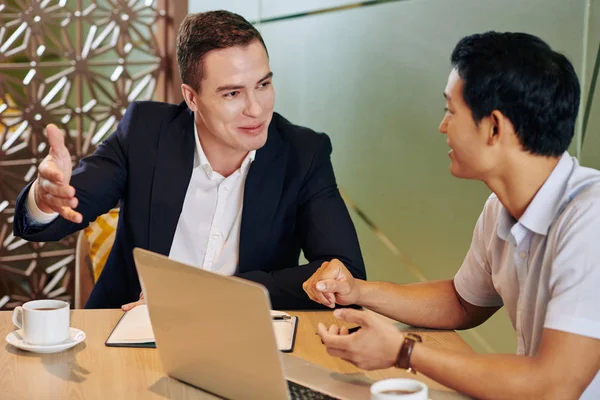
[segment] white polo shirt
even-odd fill
[[[536,355],[544,327],[589,337],[600,339],[600,172],[580,166],[577,160],[565,152],[518,222],[507,212],[494,193],[489,197],[475,227],[471,246],[461,267],[455,277],[456,290],[463,299],[476,306],[505,306],[518,336],[517,355]],[[580,399],[600,399],[600,372],[599,372]]]

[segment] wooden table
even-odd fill
[[[104,342],[122,314],[121,310],[73,310],[71,317],[71,325],[84,331],[87,336],[86,341],[62,353],[48,354],[36,354],[17,349],[6,343],[0,349],[0,400],[22,399],[163,399],[213,399],[214,397],[190,386],[168,377],[163,372],[156,349],[105,347]],[[328,325],[338,322],[329,311],[289,312],[300,317],[293,355],[341,373],[360,373],[373,380],[394,377],[408,377],[420,379],[436,392],[449,390],[420,374],[415,376],[404,371],[392,368],[378,371],[363,371],[346,362],[328,355],[315,332],[318,321]],[[419,331],[426,343],[460,351],[473,351],[454,331],[426,331]],[[14,328],[9,311],[1,311],[0,316],[0,337],[5,338]]]

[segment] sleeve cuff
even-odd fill
[[[547,315],[545,320],[544,327],[545,328],[553,329],[566,332],[597,339],[600,339],[600,321],[584,318],[580,318],[561,315],[554,316],[552,315]]]
[[[503,306],[503,300],[499,297],[487,297],[487,298],[475,295],[467,289],[465,284],[463,282],[458,273],[454,279],[455,288],[460,297],[469,303],[475,306],[482,307],[499,307]]]
[[[28,193],[28,197],[26,203],[26,209],[31,223],[38,225],[44,225],[49,223],[53,221],[57,218],[59,214],[55,212],[53,213],[46,213],[40,210],[35,201],[34,190],[35,186],[32,184]]]

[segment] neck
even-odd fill
[[[507,157],[506,163],[499,168],[500,173],[484,181],[489,188],[496,194],[500,201],[510,214],[517,220],[519,220],[539,190],[555,168],[560,158],[537,156],[521,153],[514,157]]]
[[[202,149],[208,160],[213,170],[224,177],[228,177],[240,168],[244,160],[249,152],[230,148],[217,141],[210,135],[204,135],[202,134],[204,127],[196,123],[200,142]]]

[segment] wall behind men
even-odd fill
[[[442,95],[450,68],[449,55],[460,38],[469,34],[491,30],[506,31],[523,31],[538,35],[571,59],[577,71],[581,71],[586,1],[542,0],[504,0],[441,0],[385,1],[368,6],[356,1],[210,0],[201,3],[190,0],[190,12],[224,8],[236,12],[257,23],[269,50],[277,97],[275,109],[292,121],[329,134],[333,142],[334,151],[332,157],[339,185],[352,209],[367,264],[369,279],[390,280],[402,283],[451,278],[460,266],[470,243],[473,228],[489,191],[482,183],[456,179],[449,174],[446,138],[436,131],[443,114],[444,101]],[[503,309],[487,323],[464,334],[465,339],[479,351],[514,352],[516,347],[514,331],[505,312]],[[360,213],[376,226],[376,233]],[[345,4],[353,7],[335,9]]]
[[[586,74],[584,94],[584,101],[590,100],[590,91],[593,91],[593,99],[590,109],[588,123],[582,146],[581,160],[584,165],[600,169],[600,71],[598,70],[600,67],[600,0],[592,0],[589,5],[589,14],[587,18],[589,28],[586,33],[588,33],[586,47]],[[594,75],[596,76],[595,87],[591,87],[592,82]],[[584,111],[587,103],[584,102]]]

